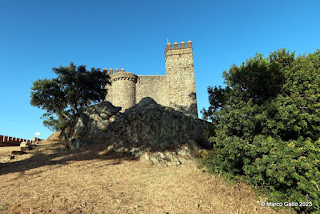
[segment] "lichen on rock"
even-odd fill
[[[110,102],[105,101],[89,107],[85,109],[85,111],[81,114],[72,130],[72,135],[69,140],[69,144],[71,148],[77,148],[84,144],[88,144],[96,142],[103,142],[107,137],[107,131],[109,124],[115,120],[116,115],[118,115],[122,107],[117,107],[113,106]]]
[[[162,106],[158,104],[151,98],[147,97],[142,99],[138,104],[128,109],[123,113],[119,113],[120,109],[107,102],[103,102],[90,107],[81,115],[74,128],[74,133],[71,144],[75,147],[79,147],[83,144],[94,142],[105,143],[107,147],[112,143],[112,149],[117,152],[130,154],[144,161],[160,164],[171,165],[178,165],[197,156],[200,150],[209,146],[202,134],[206,128],[206,122],[186,115],[169,107]]]

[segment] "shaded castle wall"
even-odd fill
[[[142,98],[146,97],[150,97],[154,99],[157,103],[163,105],[168,106],[169,104],[167,96],[166,77],[167,76],[161,75],[139,75],[138,78],[136,88],[136,102],[138,103]]]
[[[13,137],[0,135],[0,147],[9,146],[19,146],[21,142],[36,143],[34,142],[41,141],[41,139],[37,138],[32,139],[34,140],[30,140],[19,138]]]
[[[113,97],[111,77],[110,80],[111,85],[110,83],[110,85],[106,85],[105,87],[107,90],[107,94],[105,98],[105,100],[110,102],[113,103]],[[104,68],[103,71],[105,74],[109,74],[110,76],[110,78],[113,73],[113,69],[111,68],[110,68],[108,73],[108,69]]]
[[[105,100],[110,102],[113,103],[113,98],[112,85],[108,85],[104,87],[107,89],[107,94]]]

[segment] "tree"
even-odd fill
[[[296,57],[284,49],[269,54],[268,59],[259,54],[238,66],[234,65],[228,71],[224,71],[225,87],[217,86],[208,88],[210,107],[203,110],[204,119],[211,119],[215,127],[215,131],[209,140],[213,143],[213,149],[206,159],[207,166],[213,171],[231,175],[235,177],[241,176],[248,182],[260,187],[264,187],[266,192],[270,192],[270,201],[313,201],[313,207],[295,207],[296,211],[309,213],[320,209],[320,178],[320,97],[320,50],[310,54]]]
[[[77,118],[86,106],[96,103],[105,99],[107,92],[104,85],[109,84],[109,75],[100,71],[100,69],[91,68],[91,71],[86,70],[86,66],[82,65],[78,67],[72,63],[68,66],[61,66],[58,68],[53,68],[53,71],[57,74],[57,78],[39,80],[35,81],[31,89],[31,105],[45,110],[46,112],[42,117],[44,125],[52,130],[64,130],[71,125],[74,124]]]

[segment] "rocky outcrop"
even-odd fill
[[[104,102],[89,108],[82,114],[74,128],[74,135],[72,145],[76,147],[84,143],[99,142],[110,142],[108,146],[117,152],[130,154],[140,158],[144,161],[169,165],[172,164],[177,165],[187,161],[198,155],[204,147],[209,147],[202,134],[206,128],[206,122],[186,115],[169,107],[162,106],[158,104],[151,98],[143,98],[138,104],[128,109],[123,113],[119,113],[120,108],[114,107],[110,102]]]
[[[110,123],[114,122],[116,115],[118,115],[122,107],[117,107],[113,106],[110,102],[105,101],[89,107],[80,115],[75,126],[72,130],[72,135],[69,139],[69,146],[72,148],[77,148],[84,144],[88,144],[96,142],[104,142],[108,138],[107,134],[107,130]]]

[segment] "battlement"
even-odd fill
[[[105,99],[112,102],[116,106],[121,106],[123,111],[133,106],[144,97],[151,97],[157,102],[162,105],[169,106],[185,113],[197,117],[197,107],[194,70],[193,59],[192,42],[188,41],[187,43],[183,42],[179,43],[167,44],[165,50],[165,59],[166,75],[138,75],[126,71],[122,68],[119,72],[119,69],[103,69],[103,72],[110,75],[111,79],[111,85],[106,86],[108,93]]]
[[[185,42],[181,42],[179,48],[179,45],[176,41],[173,45],[173,48],[171,43],[168,43],[165,50],[165,58],[167,59],[168,56],[176,55],[179,56],[186,54],[192,54],[192,43],[193,42],[189,41],[187,42],[187,46]]]
[[[173,47],[172,49],[172,45],[171,43],[167,43],[167,45],[165,51],[170,50],[175,50],[188,48],[192,48],[192,42],[190,41],[187,42],[187,47],[186,44],[183,40],[180,44],[180,48],[179,49],[179,44],[177,42],[173,43]]]
[[[138,76],[134,74],[129,72],[125,72],[124,68],[123,70],[122,68],[120,72],[117,72],[111,75],[111,82],[114,82],[119,80],[123,80],[132,81],[136,83],[137,81]]]
[[[37,138],[33,138],[33,140],[30,140],[19,138],[8,136],[6,136],[0,135],[0,147],[5,146],[19,146],[21,142],[36,143],[34,142],[41,141],[41,139]]]
[[[111,68],[109,69],[109,73],[107,68],[104,68],[103,71],[105,74],[113,75],[114,73],[113,74],[113,69]],[[119,73],[119,69],[117,67],[115,70],[115,73]],[[123,67],[120,71],[121,73],[125,72],[125,70]]]

